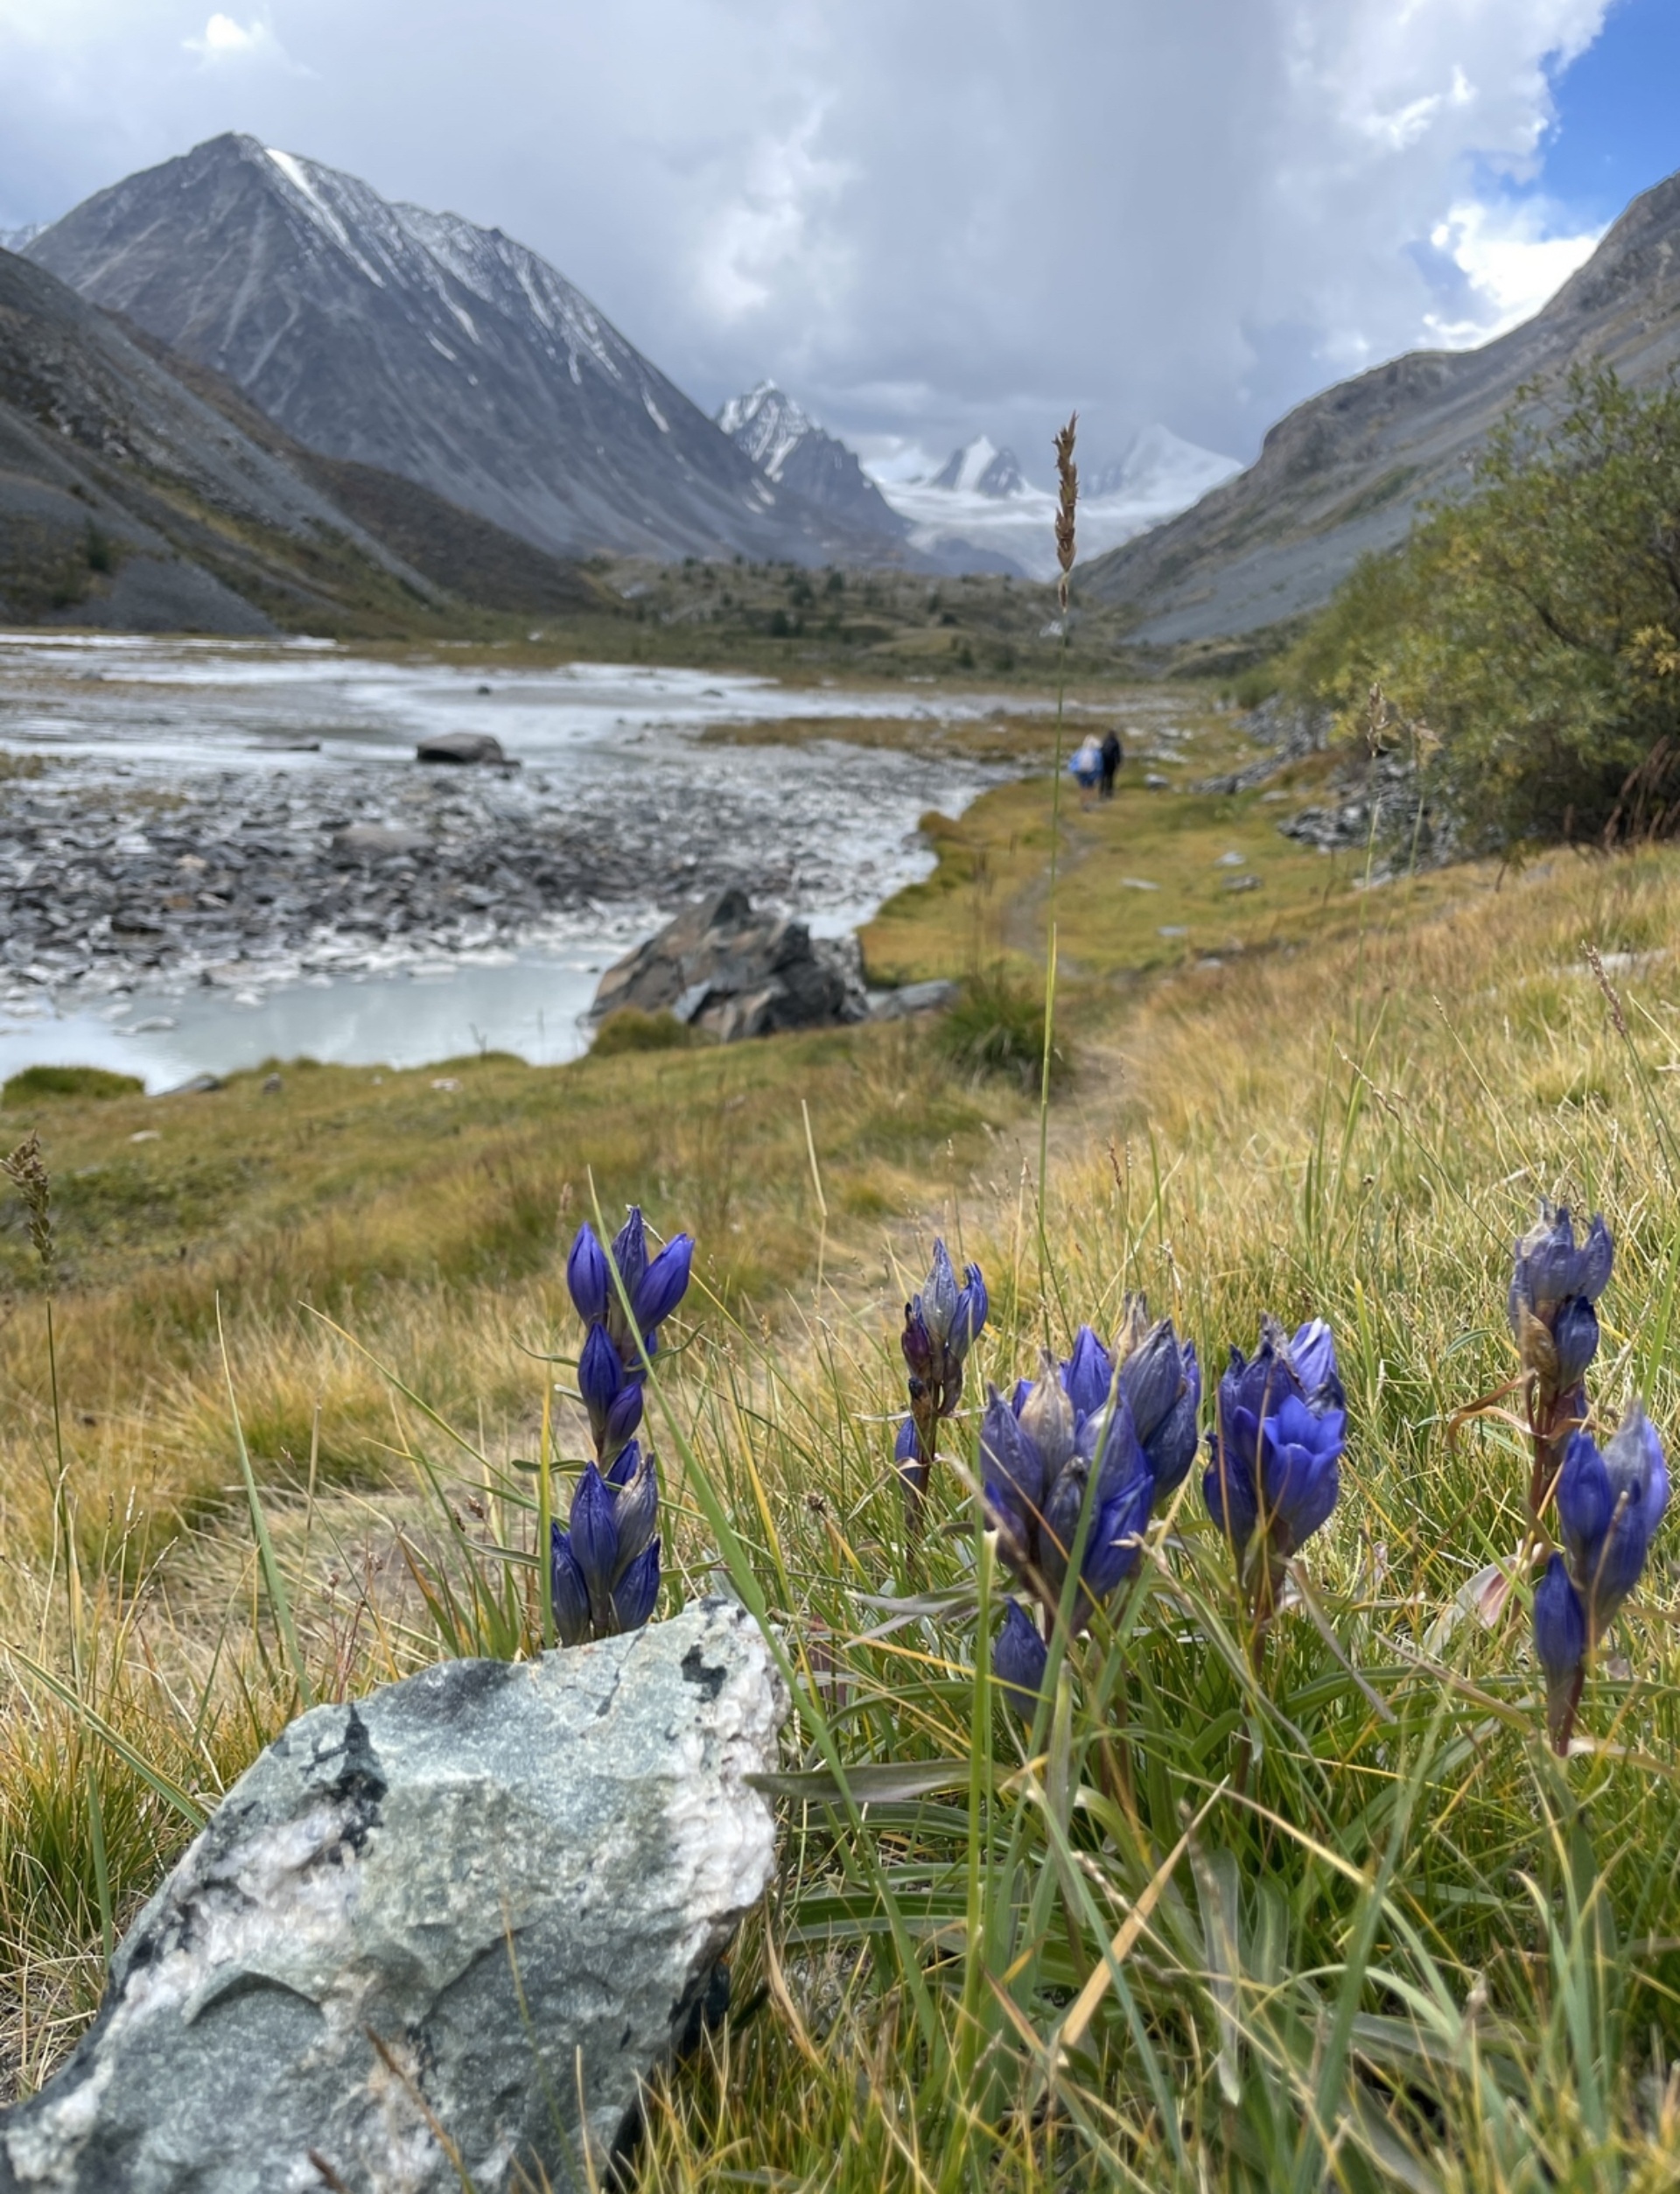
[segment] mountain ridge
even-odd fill
[[[90,305],[41,267],[0,250],[0,622],[65,621],[136,630],[194,630],[234,635],[295,630],[397,633],[463,600],[515,610],[594,606],[595,593],[584,577],[408,484],[360,467],[339,472],[296,445],[214,375],[175,358],[155,339]]]
[[[1320,606],[1363,553],[1391,548],[1404,539],[1422,501],[1461,487],[1485,439],[1523,384],[1592,361],[1610,364],[1636,385],[1680,366],[1680,173],[1634,199],[1588,259],[1531,319],[1476,349],[1409,353],[1320,392],[1293,409],[1268,431],[1256,462],[1184,511],[1083,567],[1080,587],[1102,603],[1136,609],[1135,639],[1168,644],[1259,634]]]
[[[324,455],[403,476],[553,553],[742,554],[812,562],[866,557],[873,540],[774,485],[556,269],[499,229],[385,200],[360,179],[229,133],[96,193],[31,242],[27,255],[94,303],[119,311],[182,355],[224,375],[291,438]]]

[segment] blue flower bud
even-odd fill
[[[1047,1659],[1046,1645],[1032,1622],[1015,1601],[1007,1602],[1003,1628],[992,1651],[992,1672],[1008,1703],[1019,1716],[1030,1722],[1035,1714],[1043,1689]]]
[[[965,1284],[957,1295],[947,1344],[949,1353],[958,1363],[966,1358],[973,1342],[985,1325],[989,1314],[989,1296],[980,1268],[973,1263],[965,1267]]]
[[[934,1376],[935,1340],[921,1314],[921,1297],[918,1297],[906,1306],[905,1323],[901,1335],[901,1349],[906,1366],[912,1377],[928,1384]]]
[[[598,1634],[611,1633],[611,1593],[619,1572],[619,1543],[614,1511],[614,1496],[593,1461],[587,1464],[574,1490],[570,1510],[570,1547],[587,1593],[592,1621]]]
[[[654,1458],[649,1454],[641,1457],[615,1490],[614,1521],[618,1538],[617,1565],[620,1574],[640,1558],[654,1536],[658,1515],[658,1483]]]
[[[1595,1304],[1608,1282],[1614,1258],[1614,1244],[1601,1216],[1595,1215],[1582,1243],[1578,1247],[1568,1207],[1553,1207],[1543,1201],[1537,1219],[1516,1246],[1508,1304],[1512,1329],[1521,1342],[1524,1310],[1551,1330],[1559,1307],[1569,1298],[1578,1297]]]
[[[1203,1497],[1210,1517],[1241,1560],[1258,1523],[1258,1499],[1255,1475],[1257,1423],[1245,1408],[1221,1409],[1219,1423],[1208,1440],[1211,1460],[1202,1477]]]
[[[634,1302],[648,1267],[645,1227],[640,1207],[632,1205],[625,1223],[614,1238],[612,1245],[612,1259],[622,1280],[625,1292]]]
[[[1144,1446],[1155,1485],[1157,1504],[1160,1504],[1183,1483],[1194,1459],[1199,1442],[1200,1375],[1193,1348],[1186,1343],[1185,1352],[1188,1377],[1176,1405]]]
[[[1555,1384],[1561,1393],[1572,1389],[1580,1381],[1596,1355],[1600,1340],[1599,1323],[1592,1301],[1583,1294],[1566,1299],[1558,1307],[1552,1337],[1556,1357]]]
[[[661,1575],[661,1542],[656,1536],[626,1568],[612,1594],[613,1624],[618,1632],[626,1632],[642,1627],[651,1617],[657,1598]]]
[[[551,1600],[556,1636],[562,1645],[572,1646],[584,1643],[592,1634],[587,1588],[570,1546],[570,1535],[556,1522],[550,1524],[550,1572]]]
[[[1584,1601],[1592,1637],[1600,1638],[1637,1581],[1668,1502],[1669,1479],[1659,1441],[1637,1401],[1602,1454],[1586,1433],[1576,1433],[1569,1441],[1557,1492],[1558,1521],[1577,1588]]]
[[[578,1364],[579,1391],[594,1427],[604,1426],[606,1415],[625,1384],[625,1373],[620,1356],[603,1323],[594,1322],[588,1328]]]
[[[694,1245],[692,1237],[684,1232],[673,1238],[655,1257],[632,1293],[633,1308],[636,1324],[649,1342],[648,1353],[652,1354],[652,1337],[681,1301],[690,1282]]]
[[[1561,1556],[1554,1551],[1533,1599],[1535,1647],[1546,1679],[1548,1725],[1556,1749],[1566,1754],[1587,1647],[1586,1615]]]
[[[611,1284],[606,1256],[591,1224],[586,1220],[579,1228],[568,1256],[566,1272],[568,1289],[579,1318],[587,1325],[606,1317]]]
[[[1570,1683],[1582,1666],[1586,1649],[1586,1614],[1561,1555],[1554,1551],[1534,1596],[1535,1648],[1550,1688]]]
[[[956,1309],[958,1292],[954,1268],[942,1239],[935,1239],[928,1281],[918,1301],[918,1308],[930,1332],[942,1342],[949,1338]]]
[[[1155,1494],[1154,1482],[1144,1465],[1104,1503],[1094,1521],[1082,1572],[1082,1585],[1093,1601],[1100,1603],[1109,1599],[1123,1581],[1135,1573],[1141,1560],[1143,1541]]]
[[[1114,1368],[1110,1354],[1088,1324],[1077,1330],[1069,1360],[1061,1367],[1060,1383],[1072,1405],[1076,1421],[1080,1421],[1107,1406],[1113,1382]]]
[[[1287,1344],[1286,1357],[1305,1399],[1316,1412],[1343,1406],[1345,1398],[1338,1370],[1333,1334],[1326,1321],[1316,1318],[1301,1325]]]
[[[605,1463],[620,1454],[641,1423],[644,1404],[640,1372],[624,1384],[608,1411],[598,1441],[598,1459]]]
[[[1046,1359],[1046,1373],[1030,1390],[1016,1413],[1021,1428],[1033,1444],[1042,1460],[1046,1489],[1073,1456],[1077,1424],[1074,1411],[1056,1372]]]
[[[981,1423],[980,1450],[984,1501],[1003,1535],[1004,1559],[1018,1567],[1034,1536],[1044,1489],[1044,1461],[1034,1443],[993,1387]]]
[[[1346,1446],[1346,1415],[1341,1409],[1330,1409],[1319,1415],[1295,1396],[1287,1394],[1261,1427],[1261,1496],[1273,1552],[1285,1557],[1298,1549],[1329,1518],[1340,1496],[1339,1460]]]

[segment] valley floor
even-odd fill
[[[1144,1288],[1215,1367],[1266,1311],[1334,1323],[1353,1420],[1342,1504],[1307,1562],[1324,1619],[1281,1618],[1265,1701],[1206,1648],[1186,1668],[1180,1633],[1217,1638],[1222,1569],[1187,1499],[1137,1633],[1124,1769],[1115,1764],[1114,1661],[1085,1665],[1073,1739],[1090,1910],[1045,1857],[1034,1959],[969,1993],[980,1945],[964,1931],[968,1801],[876,1808],[864,1831],[794,1804],[779,1890],[742,1944],[733,2025],[652,2113],[643,2183],[654,2186],[1268,2185],[1320,2106],[1337,2115],[1342,2166],[1300,2164],[1298,2183],[1461,2189],[1662,2185],[1680,2128],[1680,1833],[1671,1800],[1680,1728],[1674,1558],[1665,1542],[1620,1629],[1626,1671],[1593,1679],[1569,1791],[1536,1743],[1536,1683],[1519,1625],[1488,1632],[1462,1614],[1466,1581],[1518,1543],[1527,1463],[1499,1413],[1455,1431],[1452,1413],[1506,1381],[1508,1250],[1543,1193],[1606,1212],[1618,1240],[1598,1382],[1605,1417],[1635,1387],[1668,1437],[1678,1401],[1670,1342],[1680,1251],[1667,1092],[1680,1065],[1680,858],[1555,856],[1516,876],[1465,866],[1368,885],[1368,853],[1319,854],[1275,828],[1326,781],[1324,756],[1239,790],[1212,789],[1254,759],[1236,721],[1187,689],[1115,694],[1130,756],[1116,801],[1086,807],[1044,773],[994,788],[937,833],[938,870],[886,906],[864,936],[872,974],[1041,977],[1053,913],[1068,1082],[1052,1104],[1041,1219],[1037,1103],[1010,1082],[968,1078],[916,1022],[535,1069],[493,1054],[405,1073],[290,1064],[202,1095],[40,1097],[0,1106],[0,1143],[38,1129],[53,1184],[58,1433],[41,1288],[17,1205],[1,1225],[0,1627],[16,1679],[0,1728],[0,1980],[12,2089],[38,2083],[94,2007],[105,1927],[121,1928],[189,1832],[163,1784],[210,1804],[296,1705],[230,1438],[230,1382],[317,1693],[341,1695],[440,1650],[421,1577],[528,1539],[546,1355],[576,1347],[562,1265],[578,1220],[640,1200],[660,1230],[696,1234],[696,1285],[664,1381],[694,1459],[665,1456],[668,1601],[696,1592],[724,1558],[685,1468],[705,1473],[796,1652],[818,1636],[848,1760],[969,1760],[975,1620],[940,1612],[973,1588],[974,1538],[957,1466],[942,1470],[915,1600],[888,1457],[902,1390],[896,1329],[936,1231],[985,1266],[994,1307],[970,1400]],[[1242,1728],[1254,1763],[1208,1833],[1231,1881],[1234,1966],[1210,1979],[1205,1862],[1138,1956],[1142,2027],[1100,2018],[1049,2109],[1032,2106],[1034,2053],[1180,1833],[1180,1810],[1229,1784]],[[1563,1910],[1558,1853],[1588,1833],[1618,1933],[1614,1981],[1556,1965],[1542,1914]],[[1042,1786],[999,1723],[985,1830],[1041,1850]],[[1346,2090],[1322,2091],[1317,2046],[1349,1971],[1361,2038]],[[920,1977],[896,1967],[869,1915],[891,1897],[914,1915]],[[1380,1878],[1382,1938],[1354,1968],[1354,1917]],[[1559,2009],[1572,1986],[1606,2025],[1595,2041]],[[982,2066],[961,2037],[996,1995]],[[814,1772],[825,1756],[807,1719],[789,1743]],[[1582,960],[1584,940],[1604,953],[1614,1004]],[[1179,2126],[1158,2109],[1156,2075],[1175,2083]],[[563,1398],[556,1450],[579,1444]]]

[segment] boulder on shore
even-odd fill
[[[651,1013],[667,1011],[724,1042],[783,1031],[863,1020],[869,1013],[854,940],[813,940],[805,923],[754,909],[745,890],[732,886],[694,904],[603,974],[591,1012],[595,1020],[624,1007]]]
[[[458,732],[433,735],[418,741],[416,751],[416,760],[422,763],[461,766],[484,765],[515,769],[519,765],[508,756],[495,736],[483,733]]]
[[[788,1700],[761,1632],[739,1608],[718,1600],[629,1635],[522,1663],[447,1661],[357,1701],[305,1713],[258,1757],[149,1903],[117,1951],[96,2023],[40,2094],[0,2115],[0,2194],[287,2194],[334,2185],[365,2194],[502,2194],[538,2183],[576,2192],[605,2182],[637,2125],[642,2082],[696,2031],[723,1952],[774,1868],[773,1810],[747,1778],[774,1767]]]

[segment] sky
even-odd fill
[[[544,254],[705,409],[770,375],[889,476],[910,477],[979,431],[1015,448],[1030,476],[1046,479],[1052,428],[1078,404],[1083,455],[1100,463],[1151,423],[1244,460],[1281,412],[1323,386],[1410,347],[1478,342],[1526,317],[1565,278],[1631,196],[1680,167],[1680,0],[0,0],[0,228],[52,219],[94,190],[229,128],[353,172],[383,193],[499,227]]]

